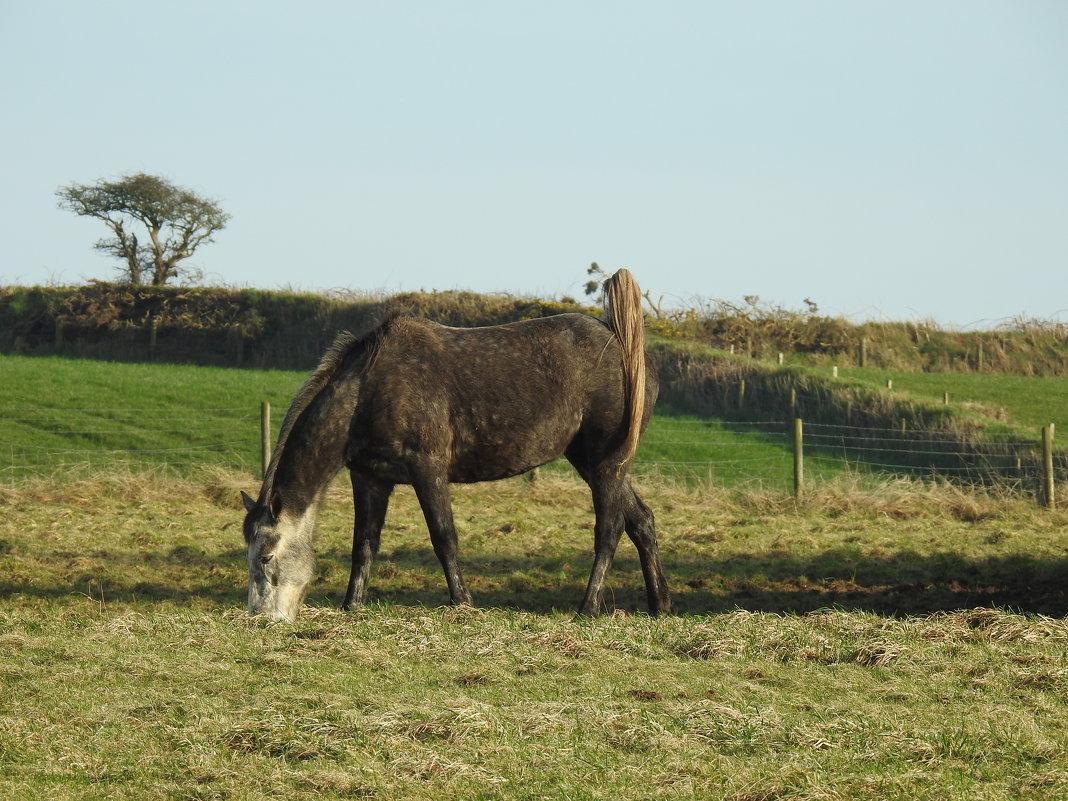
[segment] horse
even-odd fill
[[[656,374],[646,365],[640,291],[629,271],[621,270],[604,282],[606,322],[585,314],[570,313],[486,327],[453,328],[417,318],[396,316],[360,338],[342,331],[299,390],[285,416],[257,500],[241,492],[246,513],[243,528],[249,572],[248,613],[294,622],[316,572],[313,540],[318,512],[329,484],[344,467],[350,472],[355,515],[351,573],[342,609],[365,604],[370,575],[392,491],[398,483],[413,486],[454,605],[473,603],[460,571],[449,484],[499,480],[519,475],[564,455],[591,489],[595,516],[593,566],[578,614],[592,617],[600,612],[602,587],[624,529],[638,549],[651,616],[671,612],[671,602],[658,550],[653,513],[635,492],[629,470],[659,392]]]

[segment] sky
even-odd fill
[[[0,0],[0,284],[75,284],[116,278],[117,262],[91,249],[105,225],[57,208],[57,188],[145,171],[217,201],[233,219],[190,260],[212,285],[380,293],[458,289],[547,298],[581,297],[591,261],[610,272],[625,266],[665,309],[757,295],[763,303],[804,311],[807,297],[825,314],[858,320],[931,321],[945,327],[990,328],[1024,318],[1068,321],[1068,4],[1060,0],[752,0],[380,1],[166,0]]]

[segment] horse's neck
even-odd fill
[[[277,464],[273,485],[282,495],[293,510],[302,512],[317,505],[328,485],[344,465],[344,452],[359,383],[354,379],[337,379],[306,408],[290,432]]]

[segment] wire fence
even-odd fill
[[[254,469],[258,463],[260,414],[255,410],[231,407],[190,410],[170,408],[130,408],[0,409],[0,469],[10,480],[78,467],[94,470],[123,465],[138,469],[154,468],[182,472],[209,465],[240,469]]]
[[[733,485],[744,484],[801,490],[802,482],[812,485],[846,474],[884,478],[891,476],[944,480],[965,484],[995,485],[1037,494],[1042,503],[1053,497],[1053,484],[1068,480],[1068,453],[1051,453],[1044,448],[1038,431],[1033,439],[1010,434],[984,433],[981,438],[930,429],[885,428],[803,422],[789,421],[736,422],[677,420],[669,419],[652,424],[635,465],[635,473]]]
[[[653,419],[633,468],[639,476],[734,486],[751,485],[783,489],[797,486],[801,464],[808,486],[843,474],[898,475],[985,484],[996,483],[1038,493],[1043,482],[1042,449],[1039,439],[988,435],[974,441],[938,431],[805,423],[802,462],[796,454],[803,444],[795,439],[792,421],[731,422],[664,416]],[[239,408],[181,409],[172,408],[126,409],[0,409],[0,472],[10,480],[72,468],[99,469],[122,465],[137,469],[154,468],[180,473],[210,465],[258,473],[264,460],[263,444],[273,442],[274,430],[263,431],[265,417],[260,409]],[[1068,472],[1068,458],[1062,452],[1054,462],[1055,480],[1064,481]]]
[[[645,436],[634,466],[635,473],[644,476],[733,485],[744,483],[757,484],[786,484],[790,476],[789,439],[782,424],[766,423],[731,423],[714,420],[664,417],[654,419]]]

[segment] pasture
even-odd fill
[[[1056,799],[1068,796],[1068,511],[1037,509],[1030,497],[926,482],[879,481],[820,462],[820,480],[800,503],[788,498],[788,444],[778,435],[670,413],[655,417],[637,465],[640,489],[656,514],[666,573],[679,615],[656,621],[645,616],[643,581],[634,548],[624,539],[609,577],[603,618],[574,620],[593,557],[589,493],[568,469],[547,468],[537,478],[455,488],[462,566],[478,609],[441,607],[449,596],[412,492],[400,488],[391,507],[371,585],[372,605],[350,615],[337,611],[349,569],[351,507],[345,481],[332,488],[318,540],[319,575],[303,617],[292,627],[248,619],[239,491],[257,489],[260,401],[273,405],[275,429],[304,373],[3,357],[0,502],[0,797],[60,799],[623,798],[708,799]],[[909,375],[893,375],[899,390],[1004,406],[1009,422],[1063,419],[1065,394],[1054,381],[950,375],[954,387]],[[19,454],[41,454],[45,469],[18,472]]]
[[[1020,427],[1031,429],[1036,437],[1038,429],[1051,422],[1068,428],[1068,394],[1065,390],[1065,379],[1061,377],[1022,376],[969,373],[908,372],[871,369],[845,368],[838,373],[843,377],[884,387],[888,379],[893,381],[894,390],[939,401],[948,393],[952,404],[978,404]]]
[[[268,624],[244,615],[245,571],[238,490],[257,486],[252,474],[210,471],[178,478],[165,471],[93,473],[69,472],[0,488],[0,797],[58,799],[432,799],[462,797],[493,799],[1056,799],[1068,796],[1068,512],[1037,509],[1026,499],[900,481],[862,489],[844,479],[826,484],[798,504],[781,493],[644,484],[640,487],[657,516],[665,567],[680,616],[648,619],[635,551],[624,541],[610,575],[603,618],[575,620],[592,553],[590,495],[576,479],[552,476],[456,488],[462,564],[478,609],[439,607],[448,595],[411,490],[399,490],[387,522],[368,607],[349,615],[336,610],[347,574],[351,509],[343,482],[332,488],[319,536],[320,579],[296,625]]]
[[[126,364],[52,357],[0,356],[0,370],[6,378],[0,390],[0,479],[9,484],[26,475],[46,475],[61,465],[78,464],[96,469],[115,465],[162,466],[179,474],[207,465],[254,472],[259,464],[259,407],[264,400],[272,405],[274,433],[305,373],[301,371],[248,370],[161,364]],[[740,487],[760,486],[785,491],[791,486],[792,472],[788,426],[782,413],[764,416],[775,426],[731,423],[697,417],[660,403],[635,464],[636,474],[648,480]],[[935,398],[948,391],[954,404],[979,403],[996,408],[1001,421],[993,424],[995,430],[1008,429],[1011,436],[1037,442],[1039,425],[1068,420],[1068,393],[1063,392],[1063,379],[957,374],[891,374],[870,370],[847,370],[842,375],[880,385],[893,376],[896,391]],[[805,472],[813,482],[831,481],[865,468],[854,453],[848,463],[838,452],[813,453]],[[571,468],[562,464],[549,472],[568,474]],[[875,454],[874,462],[890,461]]]
[[[48,474],[63,463],[97,468],[131,464],[166,468],[180,474],[207,464],[253,472],[260,463],[260,403],[271,404],[274,436],[291,400],[307,373],[299,371],[249,370],[178,365],[114,363],[53,357],[36,358],[0,355],[0,367],[6,379],[0,390],[0,474],[8,485],[26,475]],[[712,481],[729,485],[761,483],[785,489],[790,483],[789,440],[784,434],[769,434],[751,426],[733,426],[672,411],[654,416],[635,469],[642,475],[680,481]],[[843,472],[841,464],[820,465],[819,475],[830,478]],[[569,464],[551,465],[550,472],[569,474]]]

